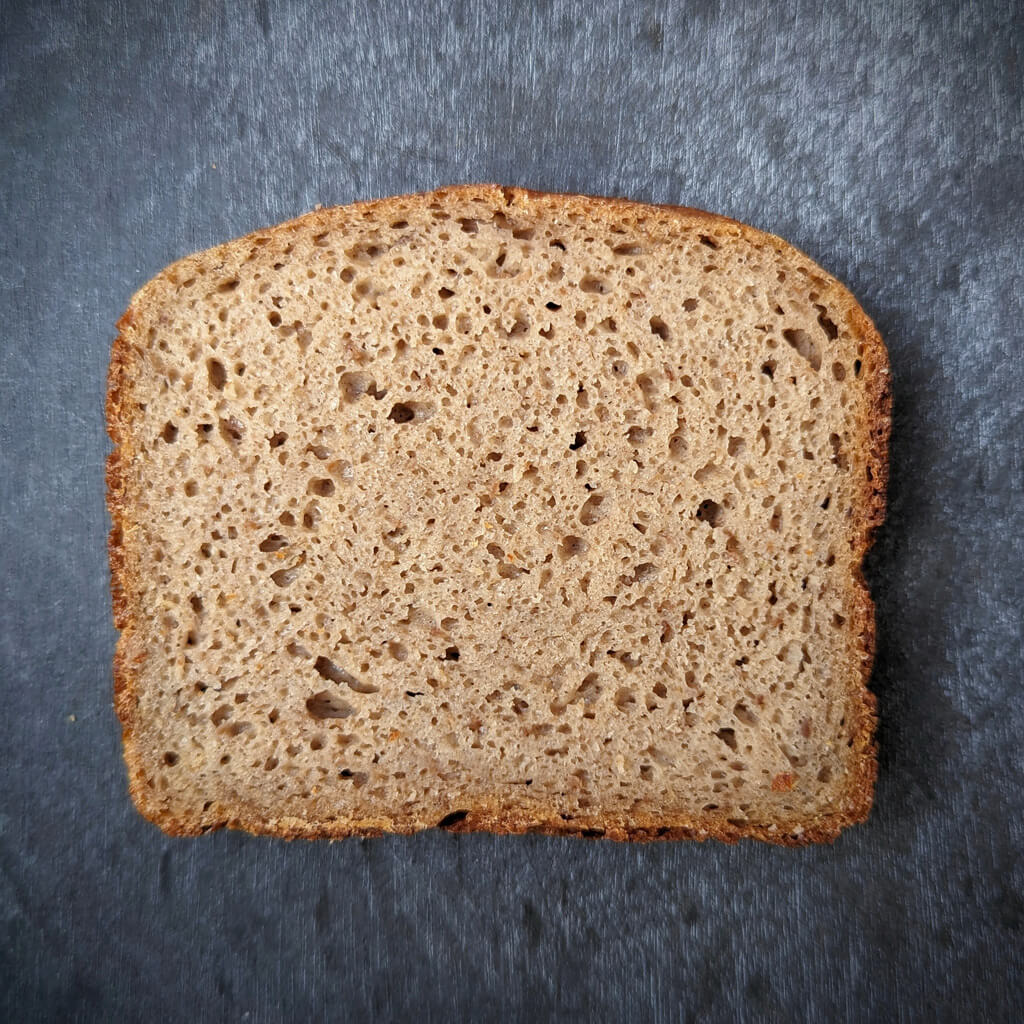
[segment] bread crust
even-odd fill
[[[635,841],[712,838],[731,843],[748,837],[790,847],[834,840],[843,828],[864,821],[870,812],[877,771],[876,699],[868,687],[876,647],[875,608],[860,568],[886,513],[892,392],[888,354],[875,325],[846,288],[794,246],[780,238],[731,219],[685,206],[645,204],[623,199],[543,192],[487,184],[453,186],[427,192],[355,203],[347,207],[319,209],[282,224],[246,235],[201,255],[230,257],[270,233],[288,233],[300,228],[330,227],[337,211],[386,216],[390,207],[477,200],[527,211],[532,203],[559,203],[564,211],[599,218],[609,213],[639,215],[656,211],[771,247],[800,263],[836,295],[848,326],[863,349],[862,366],[867,396],[857,414],[862,437],[867,439],[861,502],[853,520],[853,605],[860,666],[855,692],[850,694],[856,716],[848,789],[842,807],[813,819],[789,823],[737,825],[714,817],[636,814],[628,818],[564,818],[553,805],[547,814],[516,812],[494,800],[455,810],[444,819],[340,818],[312,821],[285,817],[273,819],[248,808],[225,809],[209,821],[176,817],[150,793],[142,760],[133,742],[138,704],[139,665],[147,655],[134,641],[141,613],[137,600],[139,573],[132,537],[135,527],[125,477],[134,457],[132,384],[142,349],[136,333],[138,311],[148,304],[150,294],[171,283],[200,257],[198,253],[171,264],[140,290],[118,322],[109,369],[106,402],[107,431],[114,445],[106,466],[107,501],[112,524],[108,543],[114,623],[120,633],[113,664],[115,708],[120,721],[131,795],[139,811],[170,836],[191,836],[224,827],[287,839],[409,834],[438,825],[454,832],[528,833]]]

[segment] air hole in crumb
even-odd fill
[[[370,374],[360,371],[351,371],[342,374],[339,381],[343,396],[348,403],[355,403],[365,394],[377,400],[383,399],[387,390],[378,390],[375,380]]]
[[[757,717],[743,702],[738,702],[734,708],[734,714],[737,720],[746,725],[751,726],[756,726],[758,721]]]
[[[784,329],[782,333],[784,338],[789,345],[810,364],[813,370],[818,371],[821,365],[821,353],[818,345],[808,332],[801,329]]]
[[[562,560],[567,560],[571,558],[583,555],[586,551],[588,547],[587,542],[582,538],[570,535],[563,538],[561,543],[559,552]]]
[[[651,579],[658,574],[659,570],[658,566],[654,563],[648,562],[638,563],[633,572],[633,582],[639,584],[644,583]]]
[[[164,753],[163,758],[164,763],[169,766],[177,765],[179,758],[178,754],[172,751],[168,751]]]
[[[216,359],[208,359],[207,364],[208,377],[210,385],[217,390],[222,390],[226,382],[226,371],[222,363]]]
[[[450,661],[458,661],[460,657],[460,653],[458,648],[454,646],[449,646],[445,651],[443,660]]]
[[[219,431],[222,438],[230,444],[237,445],[243,439],[245,431],[242,423],[234,417],[219,420]]]
[[[328,497],[334,494],[335,490],[335,482],[329,478],[317,478],[310,481],[307,489],[308,493],[323,497]]]
[[[579,450],[581,448],[587,443],[586,432],[578,431],[575,435],[574,441],[569,445],[569,449],[573,451]]]
[[[169,422],[165,424],[161,435],[164,441],[169,444],[176,441],[178,434],[178,428],[173,423]]]
[[[834,340],[838,335],[838,329],[835,323],[827,316],[825,307],[819,305],[815,307],[819,310],[818,322],[824,331],[829,340]]]
[[[288,434],[284,432],[277,432],[268,438],[269,447],[272,449],[279,447],[285,443],[288,438]]]
[[[321,677],[339,685],[345,685],[355,692],[365,694],[370,694],[378,692],[378,687],[362,681],[326,657],[319,655],[314,664],[314,668]]]
[[[775,360],[768,360],[761,366],[761,372],[771,379],[773,379],[774,374],[777,364]]]
[[[737,742],[735,732],[732,728],[723,728],[718,730],[715,734],[726,746],[733,750],[737,750]]]
[[[699,235],[700,243],[716,251],[719,247],[719,243],[710,236],[703,234]]]
[[[324,690],[308,698],[306,702],[307,711],[314,719],[340,719],[348,717],[353,714],[355,709],[346,701]]]
[[[649,322],[651,332],[663,340],[668,340],[669,336],[669,329],[665,321],[656,316],[651,318]]]
[[[604,294],[610,290],[606,280],[596,275],[585,275],[580,281],[580,286],[581,290],[587,293]]]
[[[659,375],[652,373],[640,373],[637,377],[637,383],[643,395],[645,404],[648,409],[653,411],[657,406],[658,399],[661,389],[662,380]]]
[[[450,829],[464,821],[468,816],[469,812],[466,810],[457,810],[451,812],[440,819],[437,823],[437,828],[444,829]]]
[[[232,714],[232,710],[227,704],[222,704],[214,710],[210,717],[211,723],[218,727],[230,718]]]
[[[298,568],[294,567],[278,570],[271,574],[270,578],[277,586],[283,588],[289,586],[297,577],[299,573]]]
[[[622,687],[615,692],[614,699],[615,706],[621,711],[629,711],[636,703],[636,697],[633,691],[627,687]]]
[[[288,541],[284,536],[276,533],[270,533],[259,545],[259,550],[263,552],[276,552],[288,546]]]
[[[842,449],[842,445],[841,440],[838,434],[832,433],[830,436],[830,444],[833,450],[833,456],[831,461],[843,472],[847,471],[849,467],[848,459]]]
[[[697,519],[707,523],[712,527],[719,525],[721,518],[721,506],[716,502],[710,499],[706,499],[701,502],[696,511],[695,515]]]
[[[433,406],[426,403],[396,403],[390,411],[387,419],[398,424],[406,424],[414,422],[421,422],[431,417],[434,412]]]
[[[604,496],[598,493],[593,493],[586,501],[582,507],[579,514],[579,520],[584,526],[589,526],[593,525],[606,516],[608,511],[604,506],[607,504]]]
[[[683,303],[683,309],[688,312],[693,312],[698,307],[698,300],[695,298],[688,298]]]
[[[386,252],[385,246],[372,241],[365,241],[354,246],[346,251],[346,256],[353,260],[363,263],[370,263],[377,259]]]
[[[639,243],[623,243],[611,247],[611,250],[614,255],[621,256],[643,255],[648,253],[649,249]]]
[[[350,769],[340,769],[339,774],[340,778],[351,780],[354,788],[358,789],[365,785],[369,777],[367,772],[354,772]]]

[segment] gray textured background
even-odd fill
[[[569,1018],[597,1020],[1020,1020],[1024,1012],[1022,583],[1024,384],[1022,88],[1024,29],[1020,4],[756,3],[436,4],[190,3],[31,4],[0,0],[0,484],[3,510],[0,633],[0,1017],[17,1020],[183,1020]],[[891,515],[868,567],[879,610],[880,778],[874,815],[831,847],[786,852],[749,843],[620,846],[605,842],[447,835],[294,845],[228,833],[172,842],[137,816],[128,799],[111,696],[112,631],[105,550],[103,383],[114,323],[138,285],[178,256],[328,203],[477,180],[695,204],[785,235],[849,284],[879,326],[891,350],[896,398]]]

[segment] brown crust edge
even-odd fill
[[[862,668],[856,692],[850,692],[859,719],[853,737],[850,781],[845,809],[793,826],[749,824],[741,827],[718,819],[636,818],[621,822],[562,820],[556,816],[542,820],[484,807],[469,810],[446,830],[457,832],[525,833],[635,841],[663,839],[715,839],[731,843],[747,837],[789,847],[834,840],[843,828],[866,820],[872,805],[877,769],[877,700],[868,687],[876,648],[875,608],[862,574],[863,561],[886,514],[891,418],[891,380],[888,354],[878,330],[848,289],[802,252],[783,239],[723,216],[684,206],[642,203],[618,198],[541,192],[514,187],[482,184],[452,186],[432,191],[354,203],[344,209],[368,212],[401,201],[428,202],[448,197],[485,200],[511,206],[556,198],[592,213],[594,208],[665,211],[707,223],[795,255],[837,295],[846,312],[849,327],[863,347],[862,366],[868,385],[868,399],[861,411],[862,435],[868,439],[864,460],[865,479],[862,508],[853,539],[854,593]],[[286,839],[368,837],[389,833],[411,834],[439,825],[433,821],[400,822],[389,819],[335,819],[313,822],[290,818],[269,820],[258,815],[234,814],[206,822],[178,819],[149,797],[142,763],[132,743],[138,679],[128,654],[137,616],[130,594],[135,573],[126,533],[132,526],[125,494],[125,471],[132,461],[130,391],[133,370],[131,332],[134,327],[134,311],[142,294],[194,259],[265,234],[325,220],[333,214],[330,207],[251,234],[173,263],[137,292],[119,322],[112,348],[105,409],[108,433],[114,445],[106,467],[107,502],[112,524],[108,540],[114,625],[120,632],[113,664],[114,704],[120,722],[130,793],[139,812],[171,836],[193,836],[224,827]]]

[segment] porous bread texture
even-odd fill
[[[875,774],[874,701],[866,686],[874,647],[873,609],[859,567],[884,509],[889,411],[887,354],[872,324],[843,286],[783,240],[701,211],[485,186],[468,186],[320,211],[187,258],[164,270],[133,298],[113,350],[109,388],[111,556],[117,627],[116,694],[133,797],[142,813],[172,834],[194,834],[224,825],[287,837],[409,832],[431,826],[638,838],[747,836],[789,844],[828,839],[869,813]]]

